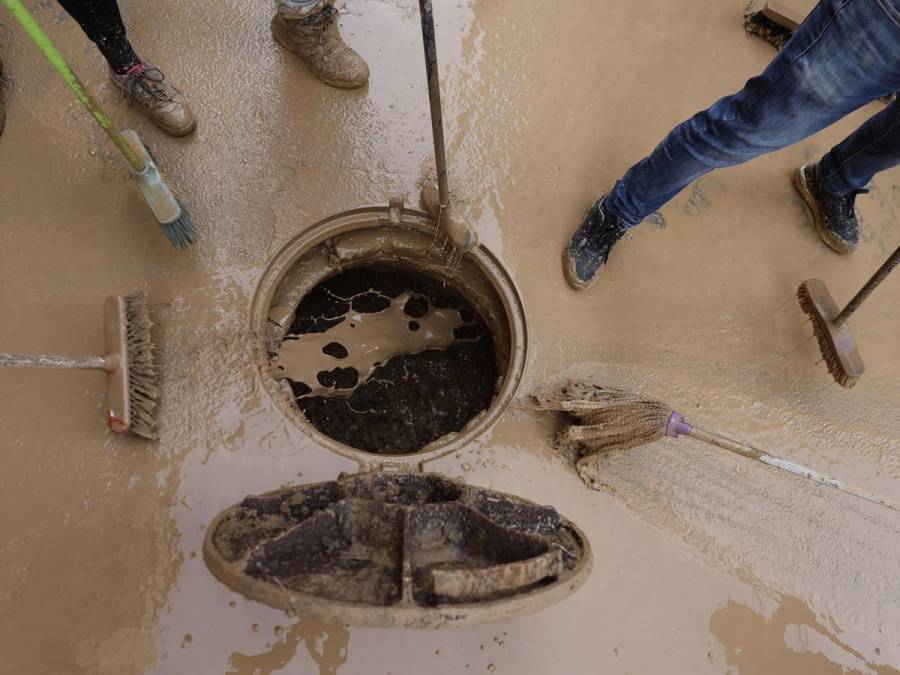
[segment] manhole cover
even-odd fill
[[[207,530],[203,553],[211,571],[228,586],[250,598],[304,617],[356,625],[437,628],[505,619],[538,610],[574,592],[590,573],[591,549],[579,529],[552,509],[511,495],[454,482],[434,474],[376,473],[357,474],[330,482],[287,488],[248,498],[220,514]]]

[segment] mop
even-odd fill
[[[575,423],[564,427],[557,436],[557,442],[570,449],[574,447],[578,465],[597,455],[642,446],[667,437],[677,438],[685,435],[744,457],[836,489],[899,512],[900,502],[880,497],[862,488],[785,459],[780,458],[712,432],[694,426],[665,403],[649,398],[641,397],[619,389],[587,384],[571,384],[561,389],[537,393],[532,398],[534,409],[563,412],[572,417]]]

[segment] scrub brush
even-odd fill
[[[155,411],[158,397],[157,372],[154,360],[154,347],[150,333],[152,325],[143,293],[125,297],[113,296],[107,298],[104,305],[105,339],[106,347],[104,356],[76,358],[59,356],[0,354],[0,367],[30,367],[101,370],[107,373],[107,426],[113,433],[122,434],[129,432],[151,439],[157,438]]]

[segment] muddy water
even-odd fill
[[[137,50],[159,63],[191,96],[202,121],[194,139],[168,140],[126,109],[106,84],[99,58],[55,5],[37,5],[40,19],[108,109],[140,129],[191,206],[200,227],[200,242],[188,254],[173,253],[154,228],[107,143],[3,14],[0,48],[16,87],[0,149],[0,307],[3,350],[92,354],[102,343],[100,302],[106,293],[148,289],[164,368],[160,443],[108,438],[102,426],[102,381],[87,373],[0,373],[5,488],[0,495],[0,649],[5,669],[35,673],[229,672],[488,672],[660,672],[699,673],[890,672],[900,666],[897,520],[827,492],[683,441],[612,458],[602,478],[609,492],[590,491],[544,448],[548,422],[516,409],[474,447],[430,465],[470,481],[552,504],[583,527],[599,552],[593,575],[577,596],[538,615],[498,625],[432,634],[305,626],[226,591],[209,575],[197,554],[206,522],[240,497],[291,482],[327,480],[355,465],[322,451],[281,415],[260,387],[247,333],[249,296],[267,261],[282,242],[326,215],[400,194],[412,202],[430,161],[427,109],[414,2],[353,0],[341,4],[344,31],[373,66],[370,86],[350,93],[324,87],[271,43],[268,4],[121,2]],[[831,384],[791,298],[801,279],[818,275],[846,300],[896,244],[900,205],[898,171],[878,175],[871,195],[860,199],[863,245],[852,257],[835,256],[819,245],[788,179],[791,167],[821,154],[877,108],[872,106],[797,147],[699,181],[618,246],[598,288],[580,296],[565,288],[557,253],[590,201],[675,123],[758,73],[772,53],[766,44],[745,40],[738,19],[745,2],[645,3],[637,16],[633,2],[473,2],[436,6],[451,176],[459,207],[516,278],[530,316],[529,387],[568,375],[601,379],[664,398],[700,423],[897,498],[900,492],[896,284],[887,282],[851,321],[869,372],[851,393]]]
[[[429,307],[425,313],[414,318],[406,310],[407,303],[417,296],[406,291],[395,298],[389,298],[390,305],[380,312],[364,313],[351,309],[342,316],[324,318],[342,321],[323,333],[308,333],[289,337],[282,344],[276,357],[272,362],[273,373],[277,379],[286,379],[306,383],[311,389],[310,396],[349,395],[356,387],[367,382],[376,368],[397,356],[416,354],[429,349],[445,350],[455,342],[454,330],[463,324],[458,310]],[[351,368],[357,372],[356,386],[338,389],[323,386],[318,377],[319,373],[331,371],[336,368]]]

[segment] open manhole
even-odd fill
[[[543,608],[573,593],[589,575],[592,557],[589,544],[578,528],[554,510],[507,494],[454,482],[438,475],[375,472],[342,477],[335,481],[287,488],[248,498],[219,514],[207,529],[204,545],[204,560],[218,579],[245,596],[302,617],[355,625],[439,628],[506,619]]]
[[[514,396],[524,368],[527,340],[522,305],[512,282],[494,257],[483,246],[466,255],[454,270],[439,254],[430,218],[394,202],[390,207],[355,210],[322,221],[288,243],[274,258],[258,288],[253,309],[254,328],[261,337],[259,358],[267,387],[287,415],[329,448],[351,456],[431,457],[457,449],[490,428]]]

